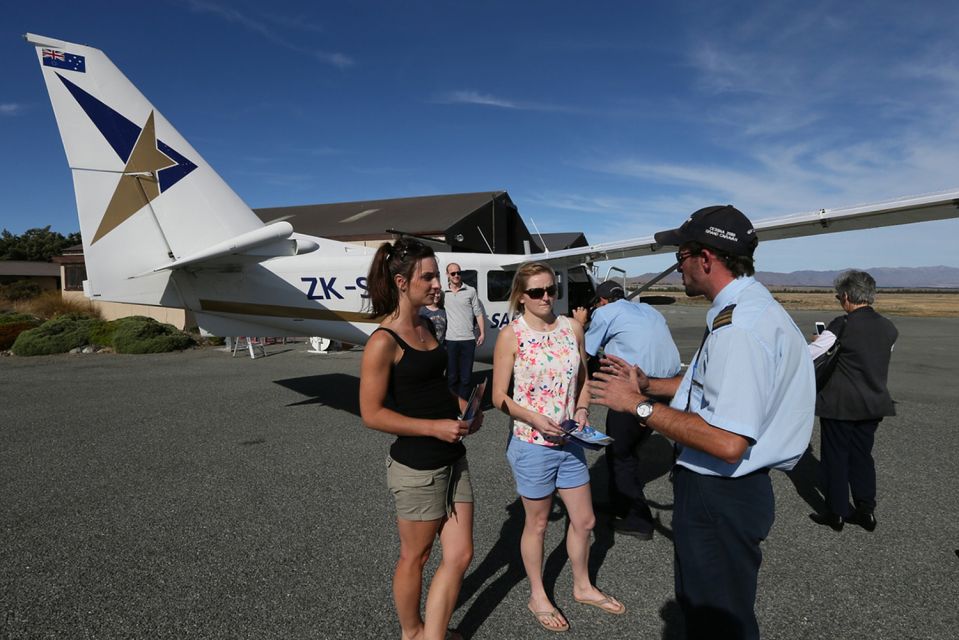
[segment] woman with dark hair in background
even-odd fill
[[[809,514],[813,521],[840,531],[847,520],[872,532],[876,526],[876,473],[872,450],[877,429],[883,417],[895,415],[895,407],[886,385],[891,355],[898,333],[893,323],[872,309],[877,285],[869,272],[850,270],[840,274],[835,281],[836,298],[846,314],[832,320],[825,331],[809,347],[814,358],[831,347],[838,336],[839,342],[836,367],[816,398],[816,415],[820,417],[821,443],[821,461],[824,474],[824,491],[828,512]],[[849,497],[850,489],[855,509],[849,512]]]
[[[435,332],[436,337],[442,345],[445,341],[445,337],[447,322],[447,316],[444,304],[444,296],[441,289],[434,297],[432,301],[419,310],[419,314],[432,322]]]
[[[592,585],[588,569],[590,535],[595,523],[590,490],[590,478],[583,448],[567,437],[560,425],[567,420],[575,420],[580,427],[587,424],[589,395],[586,385],[586,363],[583,328],[579,322],[554,313],[553,306],[558,294],[554,271],[546,263],[534,262],[521,265],[515,274],[510,299],[510,313],[522,312],[500,333],[495,346],[492,391],[494,404],[511,417],[512,436],[508,443],[507,454],[524,508],[525,520],[521,541],[521,554],[530,584],[528,607],[542,628],[556,632],[568,631],[569,623],[547,596],[542,577],[545,536],[554,493],[557,489],[568,513],[567,550],[573,574],[573,598],[580,603],[595,606],[608,613],[624,614],[625,606]],[[512,397],[508,392],[511,377],[515,383]]]
[[[388,485],[395,501],[401,553],[393,576],[393,594],[404,640],[438,640],[460,637],[447,629],[466,570],[472,559],[473,496],[462,438],[480,427],[483,415],[479,412],[471,425],[457,418],[466,405],[449,392],[446,379],[447,353],[432,331],[430,323],[419,315],[419,308],[433,301],[440,288],[439,269],[432,249],[415,240],[401,239],[393,245],[385,243],[376,251],[368,277],[368,289],[373,315],[384,317],[366,345],[361,364],[360,399],[361,416],[367,427],[397,435],[386,461]],[[419,615],[423,569],[438,536],[443,554],[428,591],[424,616]],[[388,395],[392,398],[392,409],[384,405]]]

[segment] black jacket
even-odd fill
[[[895,415],[895,408],[887,387],[888,372],[892,348],[898,336],[898,332],[893,323],[878,313],[870,305],[855,310],[845,316],[847,325],[842,329],[843,315],[833,319],[826,329],[837,335],[842,330],[837,366],[823,389],[817,394],[816,415],[837,420],[866,420]]]

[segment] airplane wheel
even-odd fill
[[[313,351],[318,352],[326,352],[330,347],[332,343],[332,339],[321,337],[312,337],[308,340]]]

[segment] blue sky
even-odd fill
[[[70,175],[32,47],[20,38],[27,31],[101,48],[251,207],[275,206],[504,189],[542,232],[580,230],[593,242],[623,239],[678,225],[692,210],[711,204],[732,202],[754,219],[959,188],[959,51],[955,46],[958,2],[502,2],[321,2],[174,0],[143,3],[89,1],[5,4],[0,32],[0,53],[7,73],[0,88],[0,226],[16,233],[47,224],[64,233],[78,229]],[[959,265],[958,220],[763,244],[756,255],[760,270]],[[629,273],[655,270],[669,265],[660,257],[626,262]]]

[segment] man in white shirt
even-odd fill
[[[444,291],[444,302],[447,316],[446,339],[446,346],[448,354],[448,367],[447,371],[448,385],[452,392],[463,399],[468,399],[472,387],[471,378],[476,347],[483,344],[485,337],[485,314],[476,290],[464,282],[460,265],[456,263],[450,263],[446,268],[448,279],[448,287]]]

